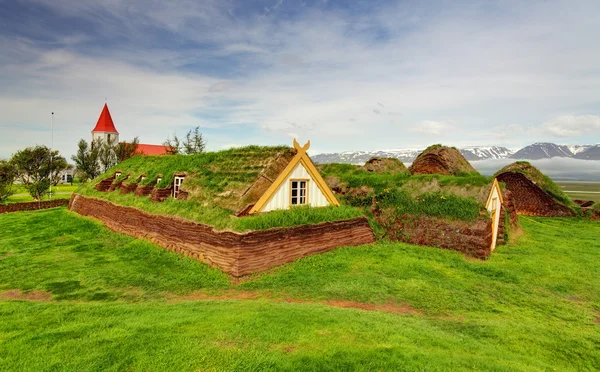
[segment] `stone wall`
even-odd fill
[[[216,231],[210,226],[174,217],[149,214],[135,208],[119,206],[106,201],[74,194],[69,205],[70,209],[82,215],[93,217],[101,221],[112,230],[152,241],[165,248],[207,263],[220,269],[233,276],[238,277],[262,271],[310,255],[325,252],[341,246],[355,246],[374,242],[374,236],[366,218],[362,218],[289,228],[281,228],[243,233]]]
[[[557,217],[570,216],[574,216],[574,212],[547,193],[521,173],[515,172],[506,172],[497,176],[498,181],[504,183],[506,187],[511,193],[517,213],[521,215]]]
[[[52,208],[69,205],[69,199],[56,199],[54,200],[45,201],[37,202],[31,202],[13,203],[4,205],[0,204],[0,214],[21,211],[28,211]]]

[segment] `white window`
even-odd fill
[[[185,177],[181,176],[175,176],[174,178],[173,197],[176,198],[180,191],[181,185]]]
[[[162,178],[160,177],[158,177],[156,181],[156,184],[159,184],[161,182]]]
[[[116,172],[115,174],[115,178],[116,178],[120,177],[122,173],[120,172]]]
[[[292,205],[307,205],[307,180],[290,180],[291,184],[290,203]]]
[[[140,182],[143,182],[146,178],[146,176],[141,176],[140,178]]]

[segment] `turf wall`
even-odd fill
[[[68,205],[69,201],[68,199],[56,199],[54,200],[45,201],[37,202],[30,202],[14,203],[3,205],[0,204],[0,214],[5,213],[15,212],[22,211],[29,211],[36,210],[53,208]]]
[[[69,202],[69,209],[82,215],[93,217],[101,221],[112,230],[152,241],[165,248],[207,263],[220,269],[233,276],[238,277],[262,271],[310,255],[325,252],[341,246],[355,246],[374,242],[374,236],[366,218],[362,217],[348,220],[289,228],[281,228],[243,233],[216,231],[210,226],[174,217],[150,214],[135,208],[120,206],[107,201],[74,194]]]

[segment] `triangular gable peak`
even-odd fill
[[[486,203],[486,209],[489,211],[495,209],[493,203],[494,198],[498,198],[500,204],[504,204],[502,193],[502,191],[496,178],[495,178],[491,189]]]
[[[316,207],[333,205],[338,206],[340,205],[338,201],[331,190],[323,179],[312,161],[306,153],[310,146],[310,140],[302,148],[294,138],[294,147],[297,152],[294,157],[261,197],[254,206],[250,209],[249,214],[264,212],[280,209],[287,209],[292,206],[297,205],[310,205]]]
[[[107,104],[105,104],[96,125],[92,132],[111,133],[119,134],[114,125],[111,115],[107,106]]]

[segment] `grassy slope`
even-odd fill
[[[367,213],[372,206],[373,198],[377,203],[379,207],[389,207],[394,209],[397,215],[410,214],[418,215],[423,214],[440,217],[469,221],[475,220],[482,214],[487,215],[484,211],[484,204],[490,190],[492,180],[480,175],[462,176],[464,177],[435,175],[385,174],[370,173],[351,165],[345,164],[328,164],[321,167],[321,171],[325,177],[334,177],[339,179],[341,185],[353,189],[369,188],[370,192],[357,195],[351,192],[340,198],[345,204],[357,207],[363,207]]]
[[[56,302],[44,303],[12,301],[0,301],[0,368],[47,370],[61,366],[71,370],[174,369],[181,370],[216,369],[392,369],[600,369],[600,326],[593,321],[600,316],[600,242],[600,223],[583,220],[521,218],[526,233],[515,246],[500,247],[488,261],[472,261],[455,252],[400,244],[381,243],[363,247],[345,248],[300,260],[234,286],[218,271],[145,242],[110,232],[99,224],[61,209],[0,215],[0,291],[14,289],[51,291]],[[284,303],[275,300],[289,297],[314,301],[348,300],[372,303],[410,304],[417,312],[407,315],[334,308],[318,304]],[[164,298],[200,290],[215,293],[226,290],[264,293],[265,300],[164,302]]]

